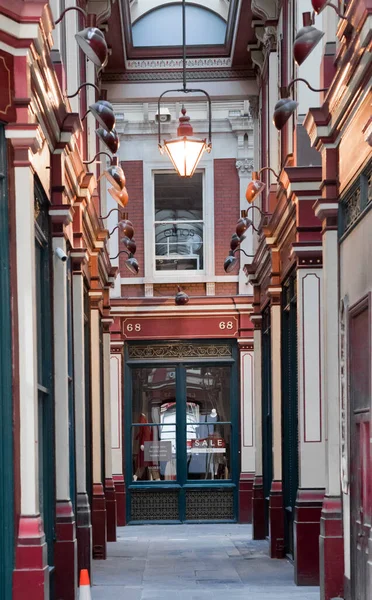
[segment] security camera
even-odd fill
[[[63,249],[59,247],[57,247],[54,252],[54,253],[58,259],[59,258],[62,262],[66,262],[67,260],[67,256]]]
[[[171,115],[169,109],[165,107],[161,107],[160,110],[160,114],[158,113],[155,114],[155,121],[157,124],[160,120],[161,123],[166,123],[171,121]]]

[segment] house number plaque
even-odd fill
[[[235,316],[225,318],[220,316],[198,316],[162,317],[136,317],[124,318],[122,321],[122,330],[125,339],[176,339],[180,338],[185,339],[218,338],[234,338],[239,336],[239,318]]]

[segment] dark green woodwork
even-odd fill
[[[294,557],[294,547],[293,526],[295,507],[298,485],[298,396],[297,341],[297,306],[296,283],[296,272],[286,280],[283,286],[282,301],[281,336],[282,341],[281,345],[282,417],[282,474],[285,529],[284,541],[286,554]]]
[[[210,522],[227,522],[236,520],[238,512],[238,484],[240,469],[239,455],[238,404],[238,350],[236,344],[231,343],[231,358],[215,359],[202,358],[186,359],[170,357],[168,362],[165,358],[155,361],[129,358],[128,348],[130,344],[126,344],[125,359],[124,394],[125,404],[123,417],[124,421],[123,425],[125,448],[125,478],[127,489],[127,522],[131,522],[131,494],[136,504],[134,512],[137,512],[139,491],[149,494],[157,491],[160,505],[170,506],[169,519],[163,520],[157,518],[139,520],[146,523],[155,522],[171,523],[182,522],[200,522],[206,520]],[[231,439],[231,459],[230,466],[231,478],[227,480],[195,480],[187,479],[186,435],[186,400],[187,396],[186,377],[187,367],[197,366],[230,366],[230,381]],[[132,368],[141,367],[145,368],[162,367],[169,367],[173,365],[176,372],[176,398],[177,406],[176,417],[177,479],[166,481],[141,481],[133,482],[132,443]],[[191,518],[193,508],[199,499],[194,495],[189,493],[195,491],[210,493],[210,502],[214,505],[222,505],[221,494],[226,491],[226,506],[231,508],[231,518],[220,518],[216,517],[209,519],[204,516],[198,519]],[[175,518],[174,503],[175,492],[178,498],[177,518]],[[205,342],[195,342],[199,347]],[[214,514],[218,515],[218,509],[214,508]],[[208,504],[208,494],[204,501]],[[144,342],[143,346],[150,343]],[[174,346],[180,343],[174,342]],[[214,344],[219,345],[217,340]],[[157,506],[158,515],[160,510]],[[141,342],[135,345],[140,346]]]
[[[66,264],[66,276],[67,310],[67,329],[68,351],[68,392],[69,414],[69,454],[70,496],[74,512],[76,515],[76,461],[75,412],[74,389],[74,381],[73,377],[74,373],[73,344],[72,306],[72,274],[71,261],[69,258]]]
[[[42,516],[46,538],[48,555],[48,563],[51,574],[50,580],[51,590],[53,590],[53,575],[54,555],[53,550],[55,538],[55,446],[54,403],[53,391],[54,387],[53,374],[53,359],[52,350],[53,346],[52,327],[52,308],[50,232],[48,209],[49,205],[39,183],[35,178],[35,250],[36,302],[38,377],[38,411],[39,425],[38,429],[39,437],[39,477],[40,511]]]
[[[269,505],[270,493],[273,475],[272,438],[272,388],[271,365],[271,319],[270,304],[265,309],[262,315],[262,432],[263,476],[263,485],[265,509],[265,525],[266,535],[269,535]]]
[[[12,370],[12,354],[11,315],[9,253],[9,232],[8,178],[7,165],[7,148],[3,125],[0,125],[0,325],[1,329],[0,344],[0,384],[1,388],[0,401],[0,600],[12,600],[12,573],[14,566],[14,496],[13,419]]]
[[[86,487],[90,505],[92,507],[93,491],[93,465],[92,436],[92,418],[91,395],[91,368],[90,345],[90,306],[88,289],[84,287],[84,344],[85,384],[85,422],[86,444]]]

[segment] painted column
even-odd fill
[[[91,290],[89,293],[91,301],[91,334],[90,338],[91,344],[91,393],[92,429],[93,473],[92,525],[93,543],[93,558],[102,559],[106,559],[107,549],[106,503],[103,484],[104,474],[103,454],[104,450],[103,445],[103,421],[104,417],[102,409],[101,386],[101,362],[103,358],[102,354],[100,330],[101,326],[100,319],[101,319],[100,306],[102,298],[102,292],[99,290]]]
[[[321,510],[324,498],[325,478],[325,437],[323,417],[323,403],[322,378],[323,368],[322,345],[322,246],[308,246],[304,243],[301,249],[295,249],[298,257],[297,285],[298,385],[298,404],[299,486],[297,494],[294,523],[295,557],[295,584],[300,585],[319,585],[319,542]]]
[[[67,296],[66,261],[62,261],[55,253],[58,247],[66,254],[66,242],[61,232],[61,236],[53,237],[53,305],[54,327],[54,367],[55,425],[56,490],[56,509],[55,578],[56,595],[67,600],[76,598],[77,580],[77,547],[75,518],[71,501],[70,478],[70,461],[76,457],[70,457],[69,422],[70,424],[69,405],[68,374],[68,329]]]
[[[38,403],[37,380],[37,336],[36,313],[35,267],[34,183],[33,173],[28,159],[30,146],[34,144],[38,138],[36,124],[33,128],[28,125],[21,135],[7,128],[6,137],[11,139],[14,152],[14,191],[15,195],[17,294],[18,301],[17,312],[19,392],[20,444],[20,513],[13,579],[13,600],[24,600],[32,595],[34,600],[46,600],[49,596],[49,574],[44,529],[39,507],[38,464]]]
[[[252,518],[253,528],[253,540],[265,539],[265,512],[263,482],[262,447],[262,338],[261,327],[262,319],[261,315],[255,314],[250,318],[254,325],[254,386],[253,390],[254,396],[254,407],[255,455],[255,473],[253,485],[253,493],[252,506],[253,514]],[[256,285],[253,290],[258,291]]]
[[[117,525],[122,526],[126,524],[126,502],[123,463],[123,430],[122,426],[123,422],[123,350],[124,342],[116,341],[111,343],[110,371],[111,379],[110,391],[111,397],[111,433],[112,455],[112,470],[116,494],[117,514]]]
[[[107,541],[113,542],[116,541],[117,510],[116,501],[116,492],[113,479],[112,466],[112,452],[111,429],[111,396],[110,387],[111,383],[110,362],[110,325],[113,319],[107,318],[102,319],[103,329],[103,367],[104,389],[104,429],[105,451],[105,491],[107,518]]]
[[[85,377],[85,339],[84,332],[85,328],[84,313],[84,280],[82,268],[87,257],[84,251],[76,250],[70,253],[73,266],[73,324],[74,346],[74,379],[75,413],[76,467],[77,502],[76,514],[77,528],[78,560],[78,571],[86,569],[91,572],[92,537],[91,514],[86,482],[86,398]]]
[[[252,498],[253,482],[255,470],[255,446],[254,423],[255,419],[254,410],[254,362],[253,341],[247,340],[239,340],[240,358],[241,404],[240,408],[241,436],[241,471],[239,485],[239,523],[252,523]]]
[[[284,554],[284,519],[283,504],[282,481],[282,426],[281,383],[281,288],[272,286],[267,290],[271,300],[271,364],[272,394],[272,440],[273,462],[273,479],[270,494],[270,554],[272,558],[283,558]],[[278,255],[278,251],[272,248],[272,253],[273,257],[272,261],[274,266]]]
[[[338,148],[324,147],[322,153],[322,198],[317,201],[314,208],[316,216],[322,221],[323,233],[322,243],[323,247],[323,335],[324,357],[323,381],[324,407],[326,486],[326,492],[322,509],[320,539],[320,578],[321,600],[329,600],[334,597],[343,597],[344,583],[344,549],[341,492],[340,457],[340,409],[339,386],[338,330],[339,302],[339,267],[337,226],[338,222]]]

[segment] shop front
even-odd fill
[[[126,442],[127,522],[158,522],[233,521],[237,519],[239,466],[237,345],[235,340],[199,342],[128,343],[126,349],[125,398],[125,415],[124,438]]]

